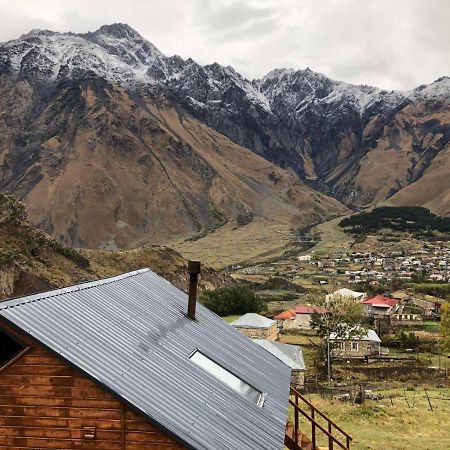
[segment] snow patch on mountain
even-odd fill
[[[99,30],[83,34],[58,33],[47,30],[33,30],[17,39],[0,45],[0,73],[8,70],[29,79],[52,82],[62,79],[80,79],[91,73],[125,87],[135,88],[140,85],[159,85],[195,107],[224,108],[238,110],[243,100],[247,107],[270,114],[285,116],[300,116],[312,108],[320,108],[326,115],[349,107],[361,116],[370,108],[394,109],[406,101],[432,101],[450,98],[450,78],[444,77],[429,85],[421,86],[409,92],[387,91],[374,87],[362,85],[354,85],[332,80],[324,75],[311,70],[275,69],[259,80],[248,81],[231,67],[224,67],[216,63],[202,66],[191,59],[184,60],[178,56],[167,57],[135,30],[126,24],[103,25]]]
[[[409,98],[416,100],[423,100],[427,101],[434,100],[439,100],[445,98],[450,99],[450,77],[445,76],[436,80],[432,83],[428,85],[423,85],[416,88],[409,93]]]

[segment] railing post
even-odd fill
[[[300,427],[300,413],[308,420],[311,422],[311,440],[313,450],[316,450],[316,435],[317,429],[328,437],[328,450],[335,450],[338,446],[346,450],[350,450],[350,446],[352,439],[350,436],[319,410],[294,389],[291,388],[289,402],[294,408],[294,426],[293,439],[295,443],[293,448],[296,450],[301,450],[302,448],[301,442],[302,442]],[[344,447],[344,440],[339,437],[339,439],[333,435],[333,428],[335,428],[345,437],[346,447]],[[316,414],[326,420],[328,427],[322,425],[315,420]],[[310,410],[310,415],[303,409],[299,407],[300,400],[308,406]],[[300,443],[298,442],[300,437]]]
[[[329,450],[333,450],[334,444],[332,436],[332,426],[330,421],[328,421],[328,431],[330,435],[329,438]]]

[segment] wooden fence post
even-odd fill
[[[432,406],[431,401],[428,395],[428,393],[425,387],[424,389],[425,393],[430,407],[431,411],[434,411]]]

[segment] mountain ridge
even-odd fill
[[[31,44],[38,44],[35,39],[44,38],[63,38],[75,39],[80,38],[92,44],[96,44],[104,50],[120,59],[135,67],[141,63],[149,69],[155,64],[160,64],[163,60],[167,63],[176,62],[189,65],[194,64],[199,67],[206,68],[219,68],[235,75],[241,80],[248,83],[254,87],[264,83],[272,77],[278,78],[291,75],[310,74],[314,77],[329,81],[338,86],[359,89],[363,92],[372,94],[385,93],[402,95],[406,97],[421,93],[430,94],[430,88],[441,82],[445,82],[444,89],[441,94],[448,95],[450,88],[450,77],[442,76],[428,84],[423,84],[410,90],[391,90],[363,84],[353,84],[332,79],[322,73],[313,71],[308,66],[306,69],[278,68],[273,69],[261,78],[247,79],[239,74],[232,66],[223,66],[216,62],[204,65],[197,64],[191,57],[185,60],[178,55],[167,56],[163,53],[153,44],[128,25],[123,23],[115,23],[108,25],[103,25],[97,30],[84,33],[62,32],[57,32],[50,30],[35,29],[22,35],[18,38],[0,44],[1,47],[10,46],[25,40]],[[119,50],[117,46],[118,40],[127,42],[129,48],[119,45]],[[172,67],[166,68],[177,76],[176,64]],[[108,42],[108,38],[112,38],[114,45]],[[134,81],[123,79],[123,83]],[[129,51],[134,49],[134,55]],[[130,43],[138,44],[133,47]],[[105,75],[103,72],[97,75]],[[151,81],[150,77],[145,81]],[[431,95],[436,95],[435,91]],[[91,46],[90,50],[95,49]],[[138,77],[136,81],[140,81]]]

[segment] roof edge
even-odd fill
[[[75,292],[111,283],[135,276],[142,273],[150,272],[150,268],[143,268],[134,271],[107,278],[86,282],[66,287],[29,295],[12,298],[2,301],[0,301],[0,311],[12,307],[22,304],[38,301],[68,293]]]

